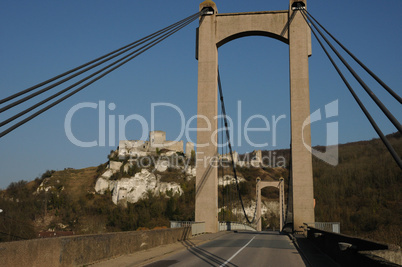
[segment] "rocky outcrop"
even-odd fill
[[[276,214],[274,215],[279,216],[279,202],[273,201],[262,201],[261,204],[261,215],[267,220],[271,214]],[[247,215],[249,219],[252,219],[255,213],[256,206],[256,202],[253,200],[249,201],[244,202],[244,208]],[[242,208],[238,208],[240,209],[233,209],[231,212],[234,214],[239,216],[243,221],[243,223],[248,223],[243,215],[243,211]],[[230,207],[224,207],[227,209]],[[221,209],[218,210],[221,211]]]
[[[98,193],[103,194],[108,190],[112,191],[114,185],[113,181],[109,181],[109,180],[102,177],[100,177],[97,181],[95,185],[95,191]]]
[[[218,185],[220,186],[225,185],[236,184],[236,178],[234,176],[230,175],[224,175],[223,180],[222,177],[219,177],[218,181]],[[242,177],[237,177],[238,181],[238,183],[245,182],[247,181]]]
[[[49,192],[57,190],[62,191],[64,190],[64,186],[58,186],[60,185],[60,181],[58,180],[53,181],[51,178],[45,178],[36,190],[36,194],[37,194],[43,191],[45,192]]]
[[[109,165],[109,169],[114,172],[119,172],[121,167],[123,163],[122,162],[114,161],[110,161]]]
[[[132,177],[126,178],[122,178],[118,180],[109,180],[115,173],[119,172],[122,166],[123,166],[123,169],[128,169],[120,162],[115,162],[111,161],[108,168],[98,179],[95,185],[95,191],[100,194],[104,194],[108,189],[112,194],[112,200],[115,204],[128,202],[130,203],[134,203],[145,196],[148,191],[150,191],[155,194],[162,193],[169,191],[175,194],[182,194],[183,190],[178,183],[172,182],[168,183],[159,181],[161,180],[152,172],[144,168]],[[161,161],[156,164],[154,171],[162,172],[166,171],[168,167],[168,162]]]
[[[185,170],[185,171],[187,175],[195,177],[196,175],[196,167],[188,166]]]

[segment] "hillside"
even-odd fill
[[[95,192],[95,183],[107,169],[108,163],[99,166],[79,170],[67,169],[60,171],[49,171],[30,182],[22,181],[11,184],[6,190],[0,191],[0,208],[4,210],[0,215],[0,241],[7,241],[34,238],[42,231],[72,231],[76,234],[99,233],[142,229],[169,226],[169,220],[194,220],[195,178],[178,169],[170,168],[163,172],[155,172],[158,181],[179,183],[183,194],[174,193],[170,191],[156,193],[147,191],[139,201],[125,205],[115,205],[112,201],[112,192],[106,190],[103,195]],[[393,161],[379,139],[339,145],[339,165],[334,167],[314,158],[313,162],[316,221],[340,221],[342,233],[355,235],[389,243],[401,245],[402,201],[401,197],[402,183],[402,172]],[[277,180],[281,177],[285,178],[285,193],[288,185],[288,168],[258,168],[238,167],[237,171],[244,182],[240,183],[240,192],[251,213],[255,197],[255,182],[256,176],[268,181]],[[236,220],[236,208],[239,215],[240,208],[234,183],[220,184],[219,191],[219,207],[224,206],[219,215],[220,220]],[[265,188],[262,193],[262,200],[271,208],[265,215],[264,225],[278,228],[279,220],[275,212],[278,195],[278,190],[274,188]],[[122,171],[114,173],[110,179],[118,181],[141,171],[131,167],[127,172]],[[402,152],[402,139],[399,133],[387,137],[401,156]],[[274,151],[277,157],[282,156],[289,162],[289,150]],[[226,169],[224,173],[220,172],[219,177],[234,175],[230,169]],[[263,155],[271,152],[264,151]]]
[[[316,221],[341,221],[341,231],[346,234],[356,235],[388,243],[402,245],[402,172],[394,161],[379,138],[369,141],[365,141],[346,144],[339,147],[339,166],[333,167],[314,158],[313,162],[314,182],[314,189],[316,201]],[[386,136],[399,155],[402,155],[402,137],[400,133]]]
[[[8,188],[0,192],[0,206],[4,211],[1,215],[5,221],[0,226],[0,241],[7,241],[34,238],[41,232],[51,232],[55,231],[60,234],[71,232],[75,234],[106,233],[104,232],[149,229],[157,227],[169,227],[170,220],[189,221],[194,220],[195,192],[194,160],[188,173],[182,169],[169,167],[163,170],[152,164],[146,171],[134,165],[124,170],[128,164],[128,160],[119,160],[113,151],[108,157],[109,162],[99,166],[79,170],[67,169],[60,171],[48,171],[40,177],[30,182],[22,181],[10,184]],[[156,181],[159,185],[153,191],[148,189],[143,192],[139,200],[134,203],[127,201],[116,204],[112,202],[116,189],[110,190],[106,189],[96,192],[96,183],[104,178],[109,173],[107,180],[110,184],[115,186],[138,177],[132,184],[144,183],[148,184]],[[241,167],[238,171],[241,180],[240,189],[246,203],[255,206],[249,201],[255,199],[255,183],[258,176],[265,180],[278,180],[281,176],[288,177],[287,170],[282,168],[266,169]],[[239,214],[235,217],[235,210],[240,208],[237,193],[231,170],[227,169],[219,175],[231,178],[232,182],[220,186],[219,195],[220,209],[225,194],[225,205],[219,219],[232,220],[241,219]],[[274,190],[264,190],[263,195],[263,201],[277,201],[279,193]],[[160,191],[160,185],[172,183],[177,184],[181,187],[180,192],[172,190]],[[278,227],[278,219],[276,213],[269,223]],[[135,189],[126,188],[131,192]]]
[[[402,245],[402,228],[401,224],[402,218],[402,172],[397,165],[380,139],[373,139],[369,141],[361,141],[339,145],[339,164],[335,167],[313,157],[314,194],[316,202],[315,212],[316,220],[320,222],[340,222],[342,233],[371,239],[392,244]],[[402,155],[402,136],[399,132],[386,137],[400,156]],[[288,149],[274,151],[277,157],[282,156],[289,162],[290,153]],[[314,148],[325,152],[325,147],[319,146]],[[263,156],[268,155],[269,151],[263,151]]]

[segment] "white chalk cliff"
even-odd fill
[[[121,201],[126,201],[133,204],[146,195],[149,190],[155,194],[170,191],[174,194],[183,194],[183,191],[179,184],[174,182],[161,182],[155,174],[146,169],[142,169],[141,172],[136,173],[135,176],[128,178],[122,178],[118,180],[110,180],[113,174],[118,172],[123,164],[120,162],[115,162],[111,161],[108,168],[98,179],[95,186],[95,191],[100,194],[104,194],[108,189],[112,194],[112,200],[116,205]],[[191,170],[186,172],[191,175],[195,171]],[[163,168],[157,168],[159,172],[167,169]]]

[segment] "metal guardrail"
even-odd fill
[[[303,223],[309,227],[314,227],[314,228],[329,232],[338,233],[339,235],[340,231],[340,222],[316,222],[312,223]]]
[[[205,233],[205,222],[183,221],[170,221],[170,228],[174,228],[191,227],[192,234],[193,236]],[[254,231],[256,231],[256,229],[248,225],[242,223],[234,222],[219,222],[219,231],[243,230]]]
[[[192,234],[193,236],[205,233],[205,222],[183,221],[170,221],[170,228],[174,228],[191,227]],[[256,231],[256,229],[248,225],[242,223],[234,222],[219,222],[219,231],[243,230],[254,231]]]
[[[187,227],[191,227],[192,235],[193,236],[205,233],[205,222],[184,221],[170,221],[170,228],[178,228]]]
[[[170,221],[170,228],[174,228],[189,227],[196,222],[192,221]]]
[[[242,223],[234,222],[219,222],[219,231],[225,231],[238,230],[242,230],[255,231],[257,230],[248,225]]]
[[[196,222],[191,225],[192,232],[192,236],[193,236],[205,233],[205,222]]]

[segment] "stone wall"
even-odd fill
[[[149,141],[137,140],[120,140],[119,143],[118,153],[119,157],[133,156],[134,157],[144,157],[150,155],[150,153],[154,153],[161,149],[165,149],[177,152],[184,152],[183,145],[184,145],[183,141],[172,141],[166,140],[166,133],[162,131],[153,131],[149,133]],[[194,150],[194,143],[193,148]]]
[[[149,149],[150,145],[148,141],[136,140],[120,140],[119,143],[119,149],[118,153],[119,157],[132,156],[138,156],[136,157],[142,156],[146,156]]]
[[[180,152],[184,152],[183,149],[183,145],[184,147],[183,141],[165,141],[160,147],[164,149],[167,149],[173,151]]]
[[[151,147],[156,145],[163,144],[166,140],[166,132],[162,131],[151,131],[149,134],[149,138],[151,145]]]
[[[87,235],[66,237],[42,239],[37,239],[22,241],[0,243],[0,257],[2,266],[39,266],[43,267],[52,266],[80,266],[115,257],[128,254],[158,246],[168,244],[187,239],[191,236],[191,228],[177,228],[175,229],[167,229],[146,231],[126,232],[113,233],[94,235]]]

